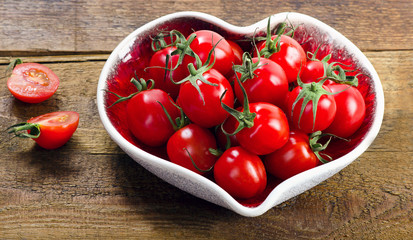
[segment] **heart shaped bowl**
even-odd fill
[[[319,52],[324,53],[332,53],[333,59],[346,64],[353,64],[361,74],[358,88],[365,99],[366,105],[366,117],[361,127],[356,134],[351,137],[351,141],[342,143],[334,148],[333,155],[335,160],[299,174],[284,181],[269,177],[267,188],[264,193],[252,199],[245,200],[235,199],[220,187],[210,178],[204,177],[171,162],[167,160],[165,148],[149,148],[137,141],[129,132],[127,128],[125,112],[126,103],[120,103],[111,108],[107,108],[114,100],[112,95],[108,94],[105,90],[113,91],[125,97],[135,91],[129,80],[136,75],[148,79],[145,69],[148,65],[149,59],[152,53],[150,46],[152,37],[161,31],[168,31],[175,29],[187,35],[195,30],[206,29],[216,31],[225,37],[239,42],[243,48],[251,47],[251,43],[245,40],[250,39],[255,35],[263,35],[266,30],[268,18],[250,26],[242,27],[232,25],[216,17],[207,14],[196,12],[177,12],[154,20],[137,29],[125,38],[114,50],[109,57],[102,70],[97,89],[97,104],[101,120],[110,137],[119,145],[121,149],[143,167],[165,181],[195,196],[231,210],[241,215],[251,217],[261,215],[273,207],[315,186],[338,172],[355,160],[368,148],[378,134],[382,122],[384,110],[384,98],[381,83],[377,74],[371,63],[359,49],[343,35],[327,25],[309,16],[293,12],[276,14],[271,16],[271,29],[275,29],[278,24],[288,19],[294,26],[298,26],[294,38],[303,46],[305,50],[314,52],[317,46],[321,45]]]

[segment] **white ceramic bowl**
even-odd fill
[[[160,30],[171,30],[171,28],[184,28],[188,30],[201,28],[214,30],[226,37],[237,39],[244,37],[250,37],[255,33],[259,33],[266,30],[268,18],[250,26],[242,27],[235,26],[213,16],[197,12],[178,12],[157,19],[144,25],[130,34],[117,46],[108,59],[101,72],[97,92],[97,104],[102,123],[112,139],[132,158],[146,169],[167,182],[181,189],[198,197],[234,211],[242,216],[259,216],[275,206],[315,186],[338,172],[351,163],[367,149],[378,134],[382,121],[384,110],[384,99],[382,87],[378,76],[371,63],[356,46],[340,33],[327,25],[309,16],[297,13],[281,13],[271,16],[271,24],[272,30],[279,23],[287,19],[296,26],[300,25],[300,29],[296,35],[299,41],[310,40],[314,42],[314,46],[322,42],[331,49],[333,49],[333,55],[344,60],[351,60],[366,77],[360,81],[360,87],[364,94],[367,106],[367,117],[353,142],[338,159],[302,173],[282,182],[270,189],[258,205],[249,204],[235,199],[211,180],[172,163],[162,158],[162,154],[153,155],[143,147],[137,147],[126,131],[121,126],[121,119],[117,118],[116,113],[109,112],[106,105],[107,94],[104,90],[108,88],[108,82],[113,85],[120,66],[139,64],[138,60],[129,64],[129,60],[139,58],[140,53],[144,54],[144,47],[148,47],[148,39]],[[121,88],[123,84],[115,83],[117,88]]]

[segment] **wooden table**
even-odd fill
[[[210,1],[108,1],[57,1],[35,0],[12,1],[2,0],[0,4],[0,73],[4,72],[10,60],[19,57],[26,62],[40,62],[51,68],[61,79],[60,88],[52,98],[40,104],[25,104],[13,98],[6,88],[6,79],[1,78],[0,99],[0,128],[4,129],[8,126],[47,112],[62,110],[79,111],[81,118],[79,128],[70,141],[60,149],[49,151],[40,148],[31,140],[12,139],[2,130],[0,135],[0,239],[83,239],[87,238],[186,239],[413,239],[413,57],[413,2],[409,0],[369,1],[273,1]],[[235,25],[249,25],[277,12],[294,11],[310,15],[326,23],[345,35],[363,51],[375,67],[382,81],[385,97],[385,115],[380,133],[369,149],[353,163],[342,171],[316,187],[272,209],[260,217],[246,218],[185,193],[157,178],[136,163],[114,144],[101,124],[96,107],[96,90],[99,74],[109,54],[126,35],[147,22],[169,13],[190,10],[209,13]]]

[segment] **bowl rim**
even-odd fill
[[[106,81],[111,72],[111,67],[115,65],[120,59],[126,57],[132,45],[139,34],[160,24],[178,18],[195,18],[215,25],[229,32],[233,32],[239,34],[250,34],[258,29],[263,29],[267,27],[268,17],[249,26],[236,26],[212,15],[204,13],[192,11],[184,11],[169,14],[156,19],[143,25],[132,32],[119,43],[109,56],[101,72],[97,88],[97,105],[100,118],[104,127],[114,142],[116,142],[128,155],[132,154],[142,159],[147,159],[158,165],[163,165],[188,177],[194,179],[221,196],[226,208],[228,208],[241,215],[250,217],[261,215],[273,207],[311,188],[335,174],[359,157],[372,143],[378,134],[382,123],[384,112],[384,95],[382,86],[378,75],[373,66],[364,54],[348,39],[343,35],[331,27],[317,19],[307,15],[295,12],[282,12],[270,16],[272,25],[284,20],[288,17],[289,20],[309,23],[317,26],[324,31],[329,33],[335,40],[345,45],[347,50],[353,54],[363,64],[361,64],[370,75],[375,94],[375,112],[372,118],[372,122],[370,127],[361,141],[353,150],[332,162],[322,165],[299,174],[282,182],[275,187],[261,204],[255,207],[244,206],[236,200],[214,182],[204,177],[189,170],[153,155],[137,147],[124,138],[115,128],[109,119],[106,111],[105,102],[105,97]],[[313,174],[319,171],[334,173],[320,181],[317,179],[312,182],[303,182]],[[298,192],[291,193],[289,185],[307,184],[308,189]],[[285,196],[280,196],[282,192]]]

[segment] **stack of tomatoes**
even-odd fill
[[[355,133],[362,123],[365,115],[365,100],[357,89],[357,75],[344,65],[330,60],[331,55],[327,55],[321,60],[316,59],[316,53],[306,53],[298,42],[291,37],[292,32],[286,24],[281,24],[276,33],[271,34],[268,23],[267,36],[254,39],[251,49],[243,50],[236,42],[226,39],[216,32],[208,30],[198,30],[187,36],[175,30],[158,35],[152,42],[153,54],[147,67],[150,79],[133,78],[131,82],[135,85],[138,91],[127,97],[118,96],[120,101],[127,101],[126,110],[129,131],[139,140],[150,147],[165,146],[170,161],[205,176],[211,176],[215,182],[235,198],[244,199],[251,198],[263,192],[267,184],[267,173],[283,180],[316,166],[331,159],[322,154],[332,136],[345,140]]]

